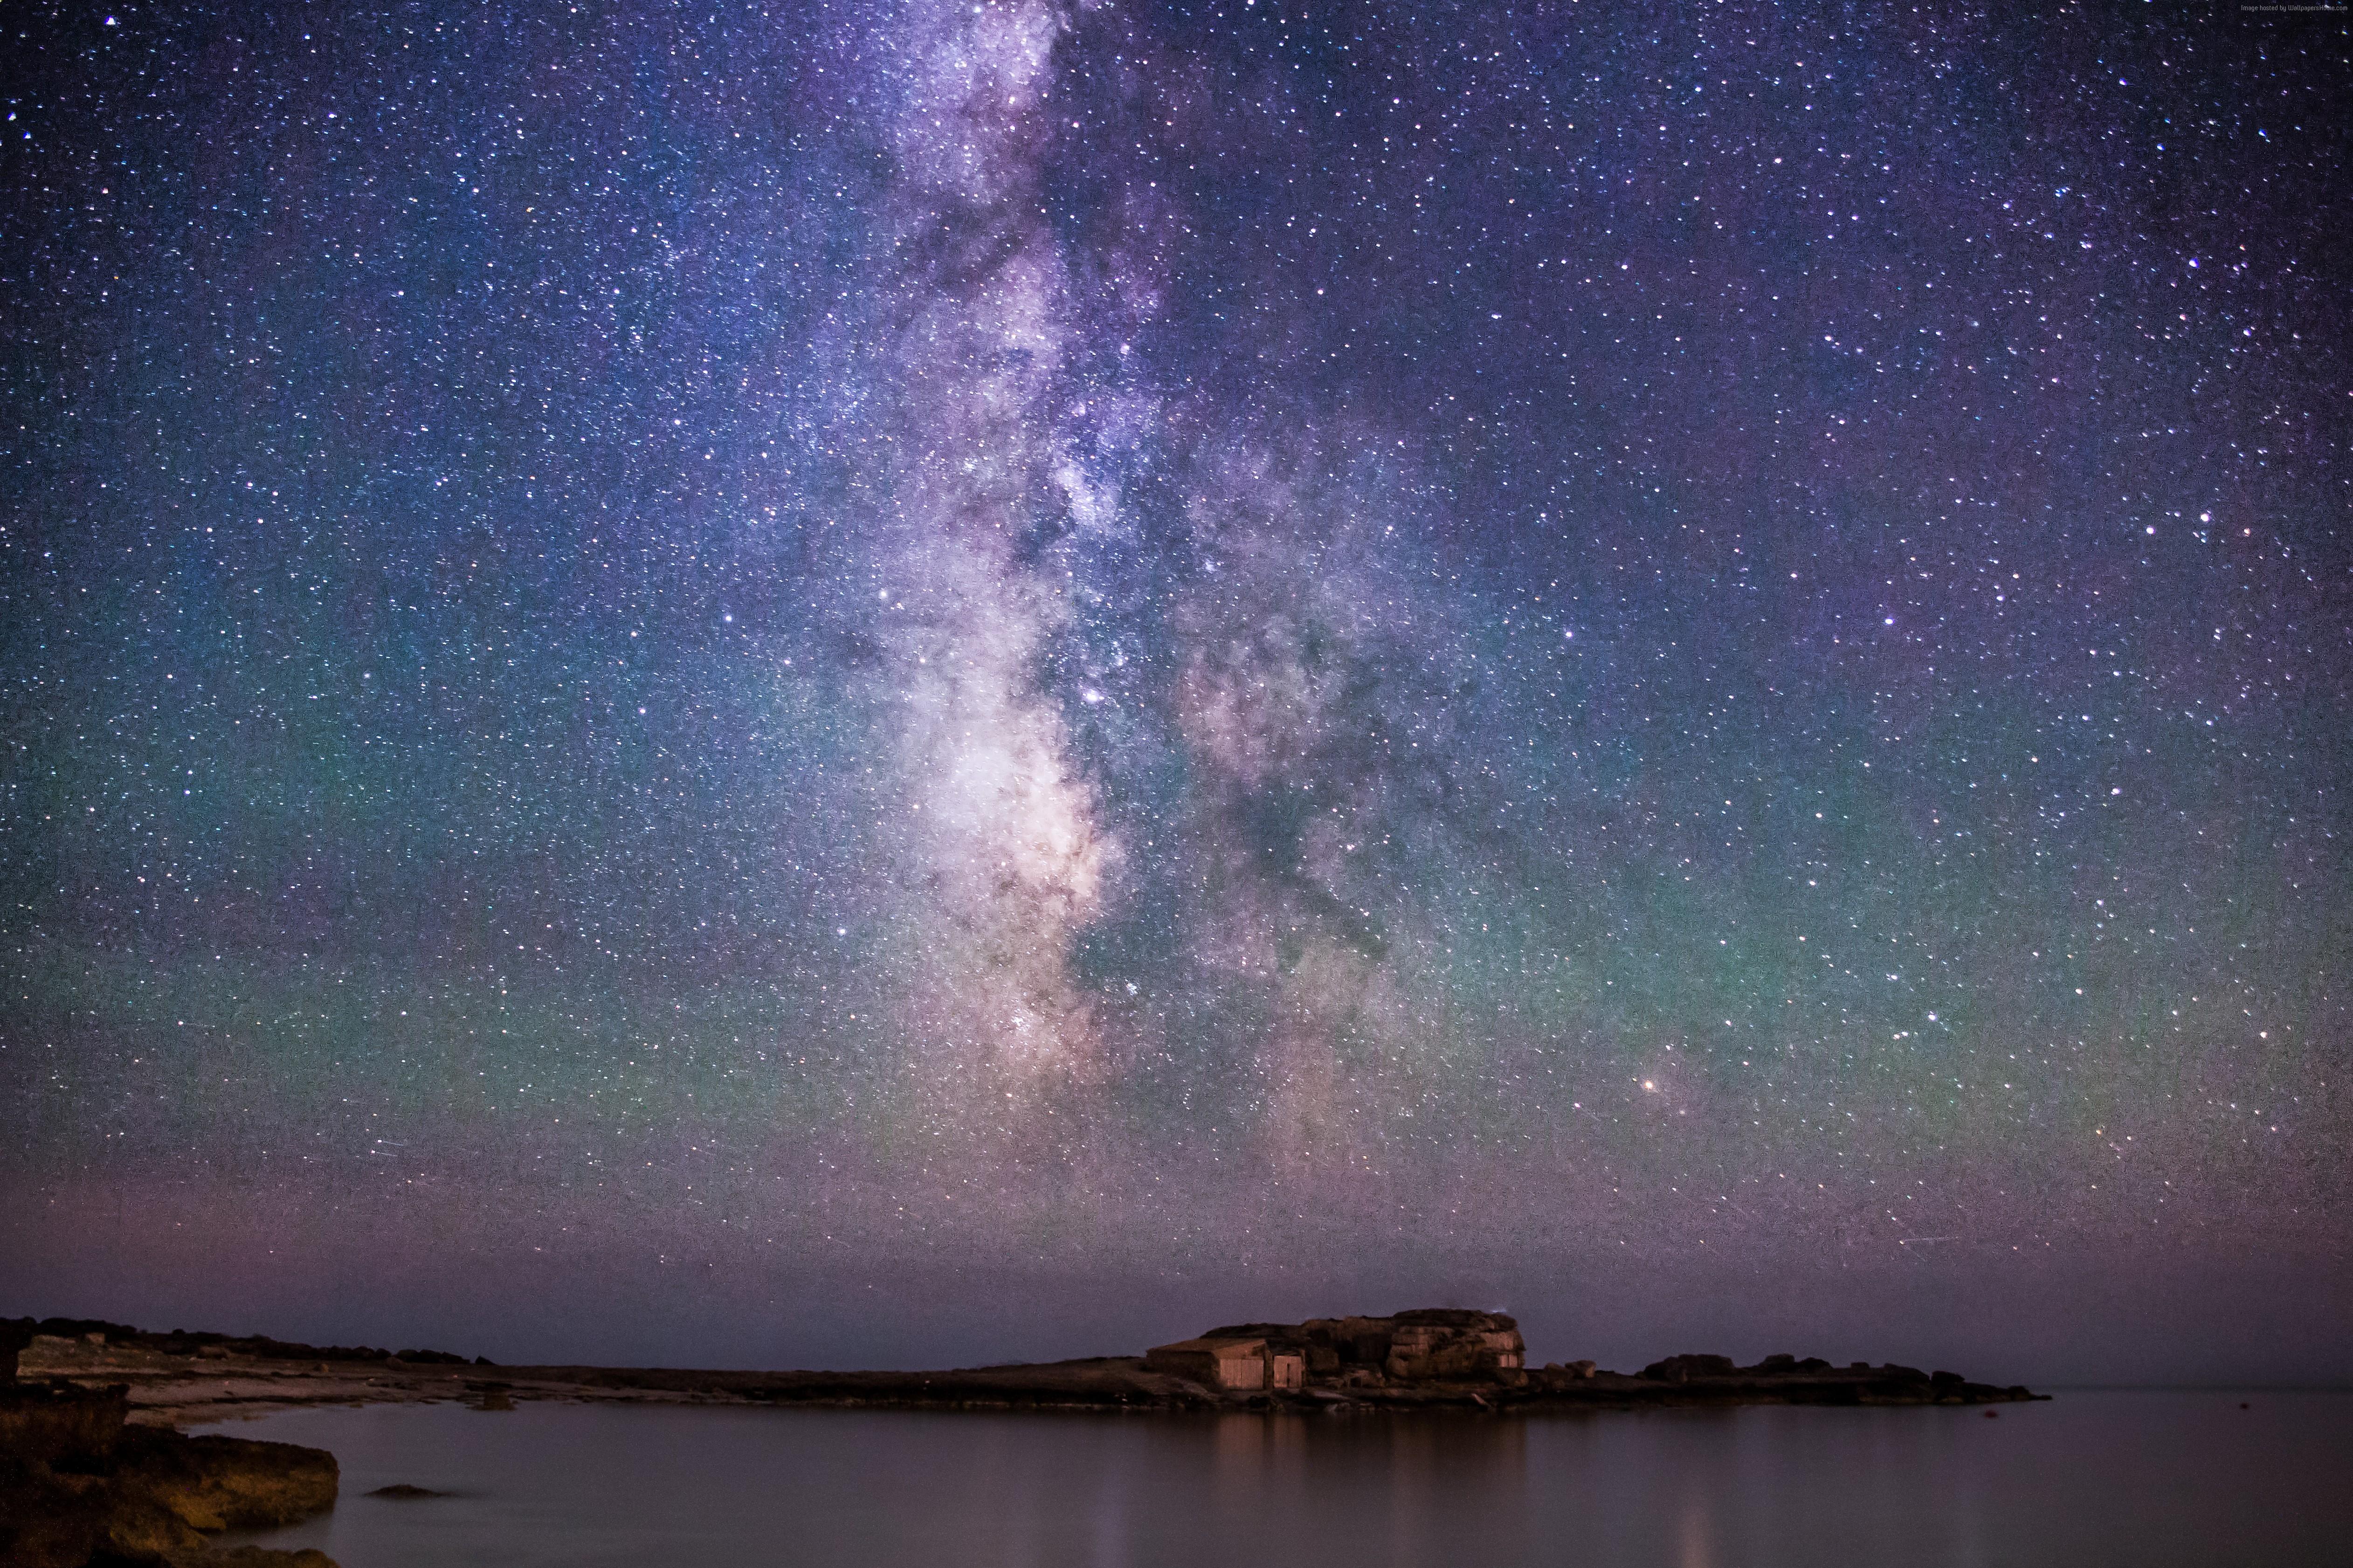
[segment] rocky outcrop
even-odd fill
[[[36,1331],[34,1321],[0,1319],[0,1387],[14,1383],[17,1375],[19,1353],[30,1343]]]
[[[1686,1383],[1694,1376],[1706,1377],[1731,1375],[1736,1369],[1735,1362],[1727,1356],[1709,1354],[1682,1354],[1666,1358],[1643,1368],[1640,1376],[1663,1382]]]
[[[1514,1319],[1504,1314],[1456,1310],[1429,1309],[1398,1313],[1392,1321],[1391,1349],[1384,1363],[1384,1373],[1393,1380],[1409,1383],[1450,1380],[1518,1383],[1524,1368],[1525,1344]]]
[[[1548,1366],[1531,1375],[1533,1385],[1541,1393],[1617,1398],[1628,1403],[1808,1404],[1867,1405],[1982,1404],[2041,1398],[2021,1385],[2000,1386],[1971,1382],[1952,1372],[1926,1373],[1903,1364],[1856,1363],[1840,1368],[1822,1359],[1776,1353],[1745,1368],[1729,1357],[1713,1354],[1679,1354],[1648,1364],[1633,1378],[1593,1371]]]
[[[62,1383],[0,1384],[0,1563],[16,1568],[332,1568],[322,1553],[270,1552],[248,1546],[224,1552],[209,1546],[204,1532],[290,1523],[332,1506],[339,1479],[333,1457],[319,1449],[218,1436],[189,1437],[167,1429],[128,1426],[127,1389],[121,1385],[90,1389]]]
[[[1527,1368],[1517,1323],[1505,1314],[1459,1309],[1428,1309],[1390,1314],[1230,1324],[1141,1355],[938,1371],[831,1372],[507,1366],[485,1379],[475,1363],[400,1358],[311,1362],[234,1347],[281,1342],[93,1330],[78,1337],[47,1331],[75,1325],[47,1319],[26,1360],[35,1366],[70,1363],[83,1384],[128,1384],[141,1418],[194,1422],[301,1405],[457,1401],[485,1411],[536,1401],[948,1409],[1124,1409],[1518,1410],[1747,1404],[1971,1405],[2036,1397],[2021,1387],[2002,1387],[1892,1363],[1843,1365],[1779,1353],[1745,1367],[1722,1355],[1672,1355],[1631,1374],[1603,1370],[1588,1359]]]
[[[0,1384],[0,1457],[22,1464],[35,1463],[73,1470],[100,1467],[111,1458],[122,1436],[128,1415],[128,1388],[120,1385],[94,1390],[62,1383],[20,1384]]]
[[[2001,1387],[1893,1363],[1836,1367],[1823,1359],[1776,1353],[1746,1368],[1721,1354],[1689,1353],[1665,1357],[1632,1375],[1604,1371],[1588,1359],[1528,1370],[1515,1320],[1501,1313],[1458,1309],[1426,1309],[1377,1317],[1315,1319],[1298,1323],[1251,1322],[1228,1325],[1149,1352],[1144,1366],[1179,1381],[1215,1403],[1400,1409],[1453,1405],[1498,1411],[1566,1405],[1795,1404],[1863,1405],[1981,1404],[2036,1397],[2023,1387]],[[1258,1367],[1295,1354],[1305,1372],[1296,1390],[1259,1374]]]
[[[339,1467],[331,1452],[300,1446],[218,1436],[190,1437],[168,1430],[142,1427],[129,1430],[118,1448],[114,1473],[121,1483],[141,1489],[199,1531],[265,1527],[292,1522],[332,1508],[339,1489]]]

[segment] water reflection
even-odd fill
[[[2353,1397],[2279,1394],[2243,1413],[2235,1395],[2098,1394],[2010,1410],[1993,1422],[1970,1410],[1753,1410],[1551,1417],[1046,1416],[529,1405],[492,1422],[452,1406],[301,1411],[232,1429],[334,1448],[343,1465],[344,1500],[331,1517],[260,1539],[323,1547],[347,1568],[759,1563],[1126,1568],[1275,1561],[1290,1565],[1572,1564],[1737,1568],[1904,1562],[1947,1568],[2125,1562],[2142,1565],[2324,1563],[2353,1531],[2353,1498],[2340,1484],[2344,1453],[2353,1450]],[[397,1504],[364,1495],[396,1482],[466,1495]]]
[[[1528,1428],[1522,1421],[1439,1414],[1409,1421],[1349,1417],[1229,1415],[1215,1418],[1210,1436],[1211,1483],[1203,1505],[1217,1517],[1248,1524],[1262,1542],[1311,1555],[1337,1539],[1347,1539],[1357,1562],[1413,1563],[1438,1561],[1472,1544],[1504,1562],[1518,1549],[1520,1521],[1526,1511]],[[1159,1450],[1155,1462],[1181,1461],[1182,1439]],[[1165,1522],[1149,1515],[1134,1521],[1145,1532]]]

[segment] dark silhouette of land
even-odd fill
[[[15,1321],[26,1375],[127,1387],[132,1422],[182,1425],[300,1405],[457,1400],[491,1410],[529,1400],[934,1408],[1401,1411],[1448,1408],[1504,1412],[1699,1405],[1977,1405],[2036,1398],[2025,1388],[1975,1382],[1948,1372],[1777,1355],[1746,1367],[1720,1355],[1673,1355],[1630,1374],[1579,1362],[1526,1366],[1514,1321],[1500,1314],[1435,1309],[1392,1315],[1232,1325],[1140,1355],[934,1371],[764,1371],[498,1365],[443,1351],[297,1344],[260,1336],[148,1331],[90,1320]]]

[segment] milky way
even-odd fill
[[[7,75],[0,308],[7,395],[0,1100],[25,1120],[0,1145],[0,1306],[643,1359],[902,1360],[1055,1352],[1235,1318],[1454,1300],[1519,1310],[1535,1335],[1663,1353],[1657,1334],[1838,1326],[1865,1351],[2031,1343],[2034,1368],[2145,1374],[2232,1320],[2269,1344],[2200,1367],[2268,1375],[2347,1322],[2348,721],[2347,25],[2330,13],[1816,15],[1776,7],[1390,6],[908,1],[858,6],[55,9],[16,21]]]

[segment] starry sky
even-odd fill
[[[13,7],[0,146],[0,1309],[459,1348],[504,1358],[892,1365],[1123,1350],[1232,1319],[1455,1301],[1518,1311],[1538,1360],[1709,1350],[1969,1359],[1973,1376],[2353,1376],[2346,732],[2353,682],[2347,19],[2283,7],[1352,5],[1291,0],[875,0],[871,4],[300,4]]]

